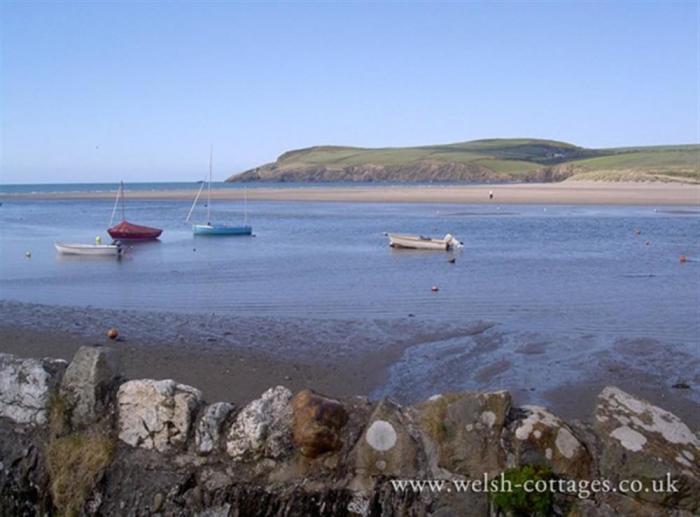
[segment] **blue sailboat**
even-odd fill
[[[207,222],[204,224],[193,224],[192,228],[194,235],[211,236],[252,236],[252,227],[247,222],[247,191],[244,200],[244,225],[233,225],[211,222],[211,196],[213,149],[210,150],[209,173],[207,204]],[[203,182],[200,187],[186,220],[189,221],[192,214],[204,187],[205,183]]]

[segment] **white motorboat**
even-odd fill
[[[54,244],[56,249],[59,254],[68,255],[99,256],[121,256],[122,252],[122,246],[118,244],[87,244],[71,243],[55,242]]]
[[[462,248],[462,243],[450,234],[446,234],[443,238],[436,238],[417,235],[397,234],[388,234],[390,247],[396,248],[431,250],[448,251],[452,249]]]

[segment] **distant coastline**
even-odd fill
[[[397,148],[364,148],[341,146],[317,146],[285,152],[275,161],[232,176],[226,181],[235,182],[319,182],[385,181],[412,182],[445,181],[470,183],[529,182],[560,182],[566,180],[588,181],[635,182],[659,181],[664,182],[700,183],[700,145],[693,144],[596,149],[577,146],[570,143],[550,140],[520,138],[478,140],[458,143]]]
[[[252,201],[346,202],[367,203],[391,203],[488,204],[500,205],[517,204],[574,205],[673,205],[700,206],[700,185],[677,183],[645,182],[598,182],[569,181],[560,183],[526,183],[463,185],[448,184],[418,185],[374,184],[374,183],[338,186],[334,185],[313,185],[258,186],[250,189],[224,187],[215,188],[211,197],[220,200],[241,200],[246,196]],[[43,192],[38,189],[30,193],[9,193],[0,191],[0,200],[68,200],[79,199],[88,200],[113,199],[115,191],[93,190],[62,192]],[[189,188],[140,189],[127,191],[128,198],[142,200],[191,200],[195,189],[193,182]],[[494,200],[489,199],[489,191],[494,191]]]

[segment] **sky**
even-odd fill
[[[700,143],[699,7],[697,1],[377,2],[74,2],[0,1],[0,9],[0,183],[151,181],[195,181],[207,175],[210,143],[214,149],[215,180],[273,160],[286,150],[325,144],[376,147],[422,145],[499,137],[539,137],[566,141],[588,147]]]

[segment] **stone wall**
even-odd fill
[[[508,391],[449,393],[406,408],[389,399],[373,402],[361,397],[336,401],[308,390],[294,394],[282,386],[273,387],[242,408],[226,402],[206,403],[198,389],[169,380],[126,380],[121,377],[118,353],[107,347],[81,347],[70,364],[48,359],[23,359],[0,353],[0,515],[199,515],[203,516],[308,515],[499,515],[498,507],[488,493],[394,491],[391,479],[456,480],[478,479],[527,465],[540,465],[558,480],[639,480],[645,487],[670,475],[677,489],[660,493],[643,490],[636,494],[600,493],[584,498],[557,493],[550,513],[557,515],[586,516],[641,515],[680,516],[700,513],[700,440],[678,417],[611,386],[600,393],[591,423],[567,422],[538,406],[514,407]]]

